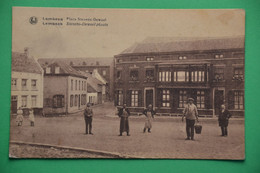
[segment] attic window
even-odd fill
[[[177,59],[182,60],[186,60],[188,58],[185,56],[179,56],[179,58]]]
[[[215,59],[221,59],[225,56],[222,54],[216,54],[215,57]]]
[[[60,67],[55,67],[55,74],[59,74],[60,72]]]
[[[46,74],[50,74],[51,72],[51,68],[50,67],[46,67]]]
[[[154,57],[146,57],[146,61],[153,61],[154,59]]]

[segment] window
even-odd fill
[[[233,79],[238,80],[243,80],[244,78],[244,72],[243,68],[237,68],[235,69],[234,70],[234,74]]]
[[[162,107],[170,107],[170,90],[163,90],[162,93]]]
[[[75,95],[74,106],[77,106],[78,104],[78,95]]]
[[[174,72],[174,81],[181,82],[188,82],[189,80],[189,72],[187,71],[176,71],[178,72]]]
[[[179,56],[178,59],[181,60],[186,60],[188,58],[185,56]]]
[[[13,89],[17,89],[17,79],[12,78],[11,83],[12,90]]]
[[[22,79],[22,90],[27,90],[27,79]]]
[[[146,80],[149,81],[153,81],[154,79],[154,70],[153,69],[150,69],[146,70]]]
[[[35,95],[31,96],[31,105],[32,107],[36,107],[37,101],[37,97],[38,96]]]
[[[146,61],[153,61],[154,59],[154,57],[146,57]]]
[[[131,80],[134,80],[132,81],[138,80],[138,70],[131,70],[130,72],[130,76]]]
[[[50,74],[51,72],[51,68],[50,67],[46,67],[46,74]]]
[[[194,82],[204,82],[205,78],[204,80],[205,72],[203,71],[192,71],[191,76],[191,81]]]
[[[206,108],[205,107],[205,92],[203,91],[197,91],[197,108],[202,109]]]
[[[80,81],[78,81],[78,90],[80,90]]]
[[[22,96],[22,103],[21,107],[27,107],[27,96]]]
[[[222,54],[216,54],[215,57],[215,59],[220,59],[224,58],[224,55]]]
[[[71,90],[73,90],[73,79],[71,79]]]
[[[53,107],[55,108],[59,108],[64,107],[64,95],[56,95],[54,96],[53,97]]]
[[[87,88],[86,81],[84,81],[84,82],[84,90],[87,90],[86,86]]]
[[[82,83],[81,81],[82,85],[81,89],[84,90],[84,82],[82,80]]]
[[[73,107],[74,101],[74,95],[70,95],[70,107]]]
[[[75,80],[75,90],[77,90],[77,80]]]
[[[159,74],[159,81],[162,82],[171,82],[171,71],[160,71]]]
[[[137,107],[138,105],[138,91],[134,90],[132,91],[131,92],[131,106],[133,107]]]
[[[218,81],[224,80],[224,68],[216,68],[215,71],[214,78],[217,82]]]
[[[118,106],[123,105],[123,92],[124,91],[120,90],[118,92],[118,100],[117,104]]]
[[[82,94],[81,97],[81,105],[86,105],[86,94]]]
[[[60,72],[60,67],[55,67],[55,74],[59,74]]]
[[[187,100],[187,91],[183,90],[180,90],[179,93],[179,108],[184,108],[185,104],[186,106]]]
[[[106,70],[103,70],[102,72],[103,76],[106,76]]]
[[[121,71],[117,71],[117,76],[116,77],[117,79],[121,79]]]
[[[33,79],[31,81],[31,86],[32,90],[37,90],[37,80]]]
[[[243,91],[235,91],[234,94],[234,108],[240,110],[244,109],[244,95]]]

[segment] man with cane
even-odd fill
[[[193,98],[189,98],[188,100],[188,104],[185,107],[183,111],[182,122],[184,119],[184,115],[186,119],[186,128],[187,138],[184,140],[194,140],[194,129],[195,121],[196,119],[198,123],[198,114],[197,107],[193,104],[194,100]]]

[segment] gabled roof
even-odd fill
[[[21,72],[33,73],[42,74],[42,70],[40,66],[34,58],[30,57],[28,57],[26,53],[12,52],[12,71]]]
[[[170,52],[191,51],[198,51],[213,50],[234,49],[240,48],[240,49],[244,48],[244,37],[240,36],[242,37],[235,37],[213,38],[187,38],[165,37],[150,37],[139,43],[136,43],[130,47],[124,50],[121,54],[142,53],[147,53],[166,52]]]
[[[88,87],[90,84],[91,88],[89,89],[90,88],[86,89],[91,92],[95,91],[96,92],[102,92],[102,87],[100,86],[104,85],[102,82],[95,78],[89,73],[81,71],[78,71],[80,74],[85,76],[86,78],[87,76],[87,81]]]
[[[83,75],[69,65],[65,63],[58,61],[60,62],[55,62],[51,64],[47,65],[43,65],[42,64],[43,68],[49,67],[53,68],[51,69],[54,70],[54,67],[60,67],[60,71],[59,74],[54,74],[57,75],[68,75],[80,77],[84,78],[88,78],[87,77]]]

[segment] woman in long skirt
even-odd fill
[[[18,126],[22,126],[23,120],[23,111],[21,107],[20,106],[17,112],[17,114],[16,121]]]
[[[152,119],[154,118],[155,112],[153,109],[153,106],[150,104],[143,112],[143,113],[146,117],[145,124],[143,131],[145,134],[146,130],[147,129],[148,129],[148,133],[151,133],[152,123]]]

